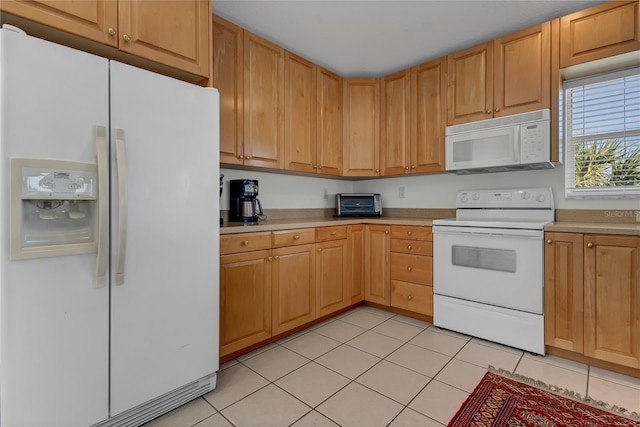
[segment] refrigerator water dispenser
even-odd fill
[[[19,259],[89,253],[97,251],[97,224],[98,176],[96,164],[45,159],[11,159],[11,259]]]

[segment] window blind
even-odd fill
[[[564,82],[564,133],[566,197],[629,196],[640,196],[640,67],[628,69]]]

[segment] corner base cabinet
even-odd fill
[[[640,370],[640,237],[609,235],[586,235],[571,233],[548,233],[546,235],[545,266],[545,343],[550,346],[579,353],[591,358]]]

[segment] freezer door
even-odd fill
[[[99,124],[108,129],[108,62],[103,59],[2,28],[0,35],[0,340],[1,425],[5,427],[16,426],[87,426],[104,419],[108,413],[108,324],[109,288],[96,288],[96,253],[15,260],[10,260],[9,250],[10,162],[12,158],[49,159],[96,164],[94,128]],[[44,218],[39,224],[44,230],[57,220]],[[104,191],[108,197],[108,186]]]
[[[216,371],[218,367],[219,269],[219,237],[218,94],[215,89],[203,88],[112,61],[111,65],[112,187],[111,377],[111,417]]]

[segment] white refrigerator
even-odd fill
[[[0,425],[5,426],[138,426],[215,388],[219,352],[219,164],[219,99],[216,89],[204,88],[35,38],[7,26],[0,31]]]

